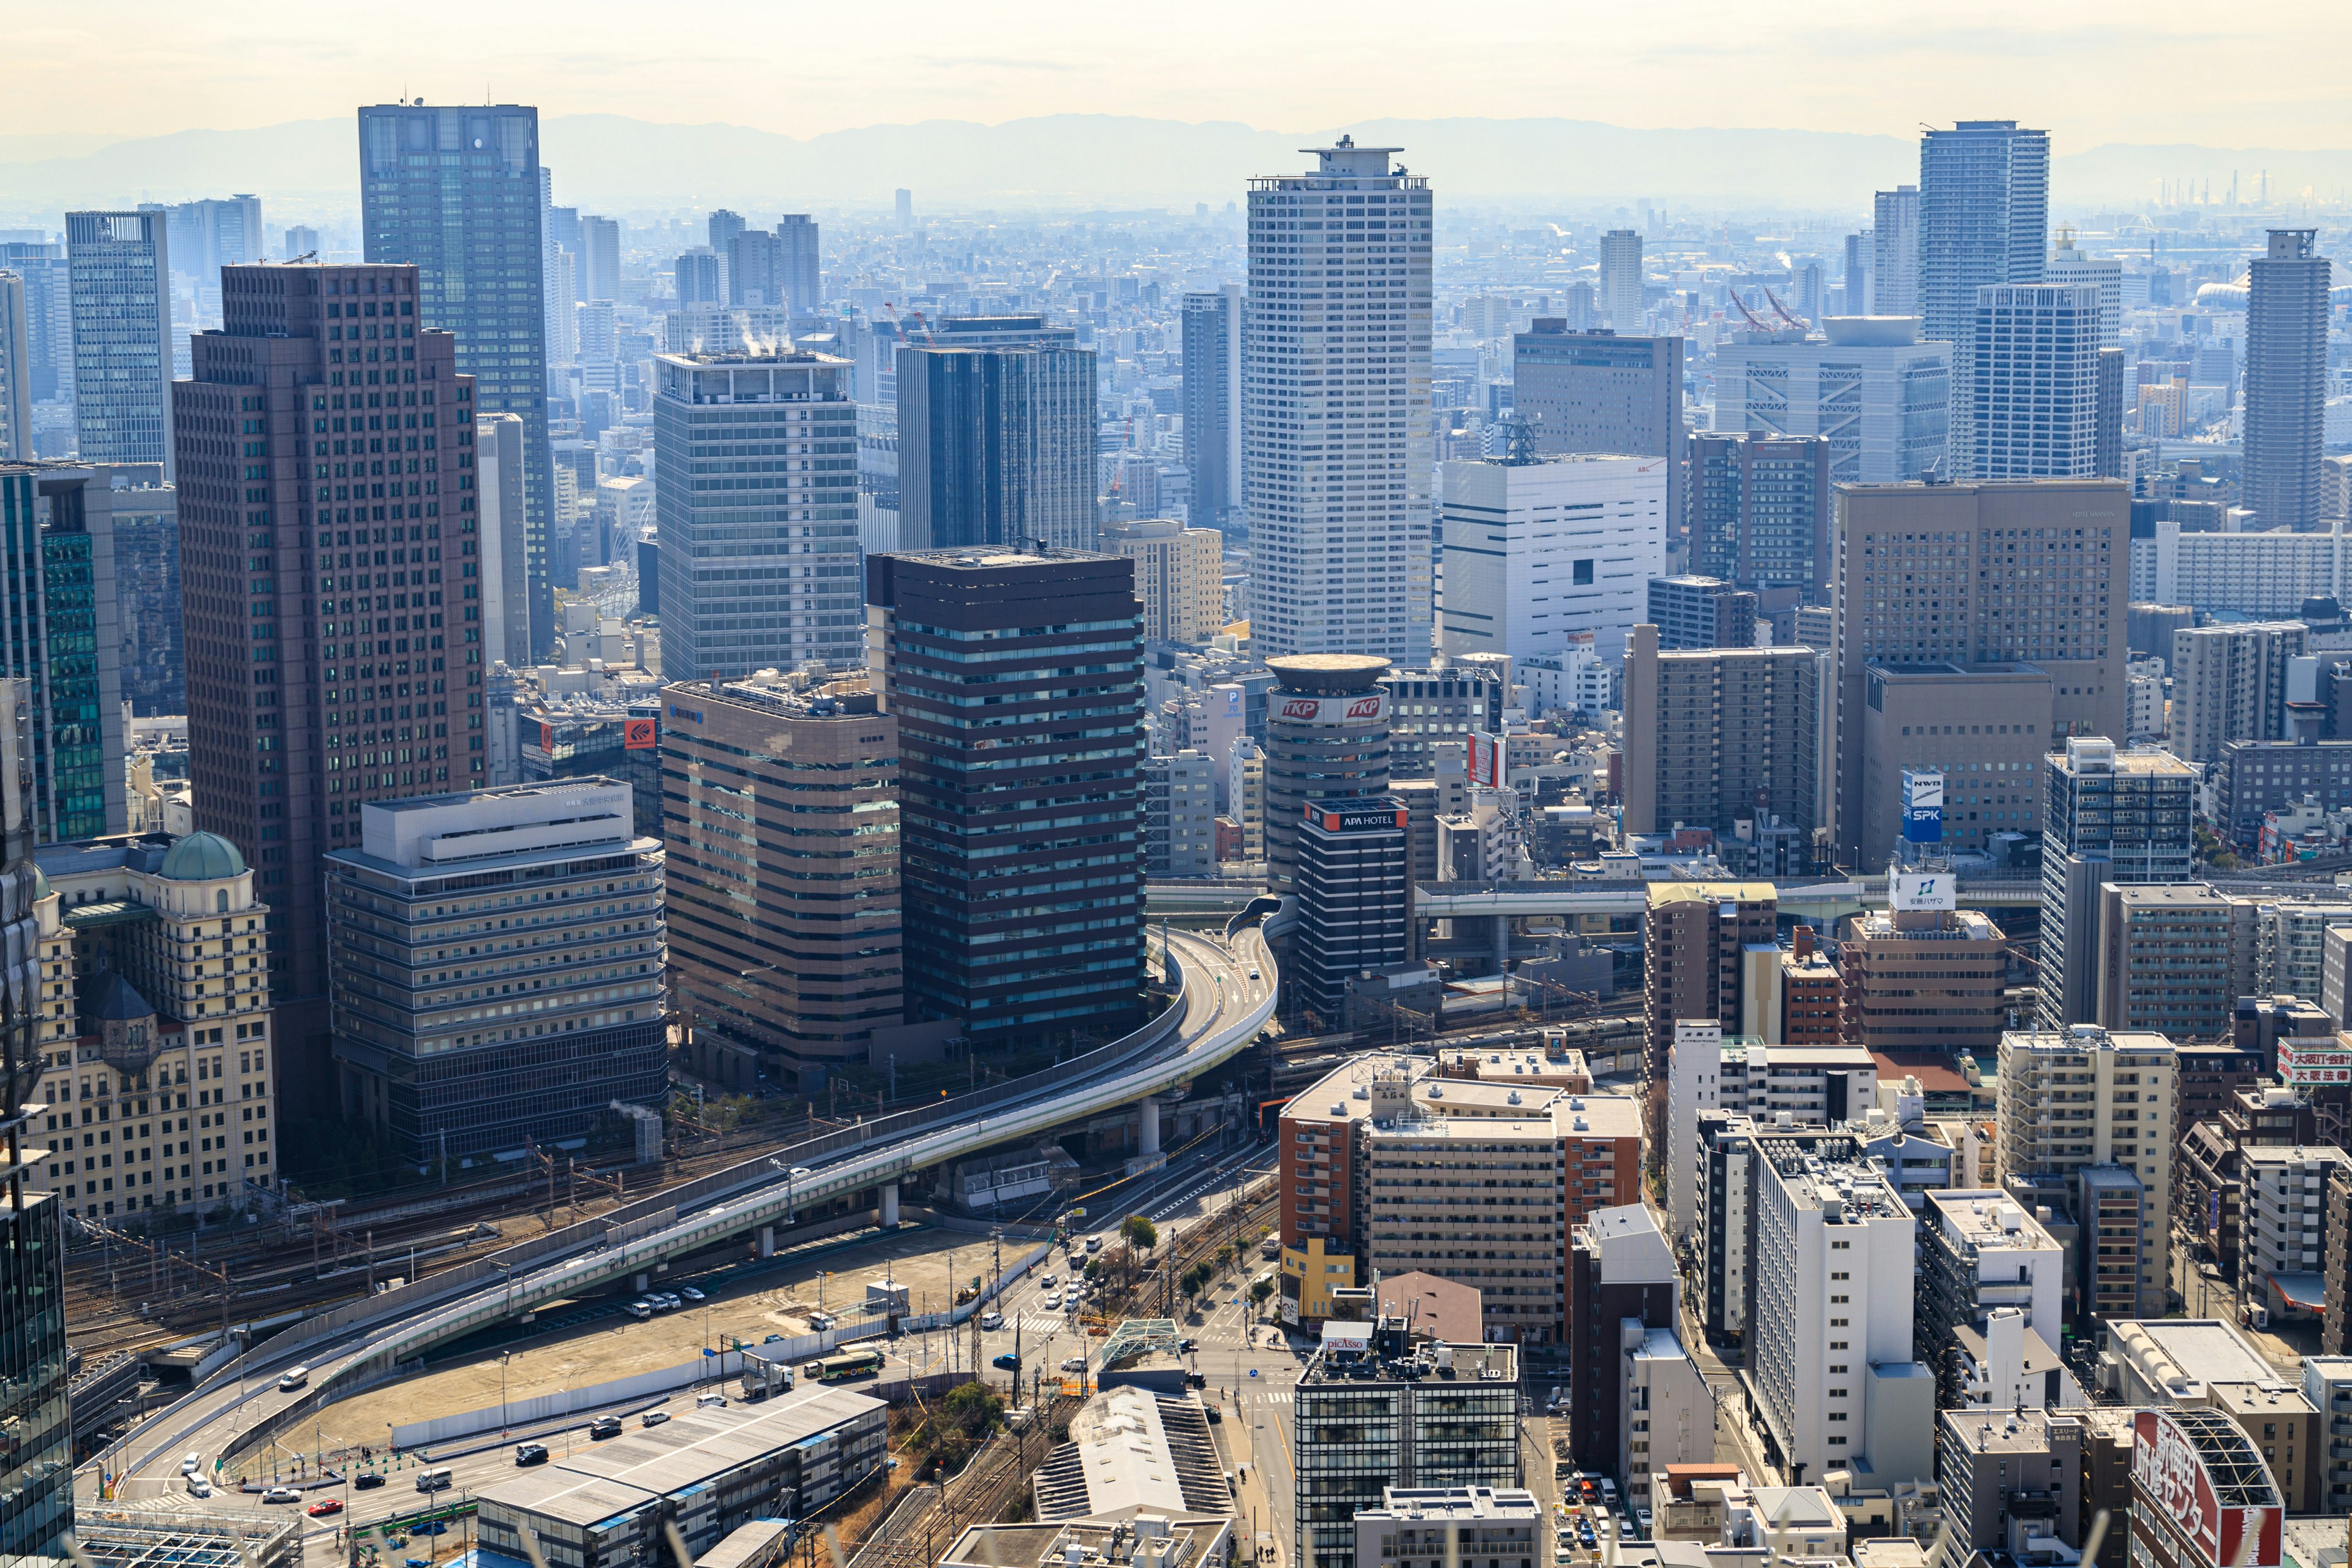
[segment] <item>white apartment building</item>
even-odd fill
[[[2139,1219],[2138,1314],[2157,1316],[2164,1308],[2168,1282],[2168,1244],[2179,1068],[2173,1042],[2158,1033],[2112,1032],[2088,1023],[2055,1031],[2013,1031],[2003,1034],[2000,1051],[1995,1184],[2006,1191],[2012,1176],[2072,1176],[2092,1166],[2114,1166],[2136,1178],[2145,1195]]]
[[[2192,604],[2203,610],[2265,616],[2294,616],[2308,596],[2352,596],[2352,555],[2342,519],[2336,519],[2326,532],[2184,532],[2177,521],[2156,521],[2150,537],[2132,537],[2129,548],[2129,594],[2133,603]]]
[[[1259,655],[1370,654],[1414,667],[1427,660],[1432,599],[1429,530],[1432,200],[1426,181],[1391,166],[1394,148],[1358,147],[1345,136],[1307,174],[1255,178],[1249,187],[1249,307],[1244,319],[1244,464],[1251,523],[1253,641]]]
[[[2166,737],[2167,719],[2164,659],[2152,658],[2127,658],[2126,668],[2126,740],[2128,743],[2160,743]]]
[[[1969,400],[1966,446],[1955,445],[1965,477],[1982,480],[2092,477],[2096,468],[2099,306],[2096,288],[2037,283],[1992,285],[1978,289],[1969,348],[1973,362],[1964,380]]]
[[[1381,1508],[1362,1510],[1354,1515],[1356,1568],[1406,1568],[1417,1562],[1469,1563],[1475,1560],[1526,1562],[1549,1554],[1549,1519],[1545,1507],[1529,1490],[1483,1487],[1412,1488],[1382,1487]]]
[[[2307,1275],[2315,1288],[2326,1258],[2327,1228],[2331,1223],[2352,1223],[2352,1216],[2332,1216],[2327,1212],[2327,1189],[2332,1170],[2352,1165],[2352,1154],[2330,1145],[2245,1147],[2241,1152],[2243,1168],[2240,1282],[2252,1300],[2273,1277]]]
[[[1886,484],[1918,479],[1945,456],[1950,393],[1952,344],[1920,341],[1917,318],[1906,314],[1829,319],[1824,338],[1779,342],[1780,334],[1738,334],[1717,346],[1714,430],[1827,437],[1830,443],[1832,479],[1838,483]]]
[[[1708,1151],[1701,1145],[1699,1114],[1718,1110],[1749,1117],[1760,1131],[1769,1131],[1777,1124],[1822,1128],[1864,1116],[1877,1104],[1876,1068],[1869,1051],[1860,1047],[1767,1046],[1758,1037],[1724,1036],[1718,1022],[1710,1020],[1677,1020],[1669,1060],[1667,1197],[1675,1237],[1694,1236],[1704,1216]]]
[[[1522,689],[1529,719],[1537,719],[1556,711],[1579,712],[1589,723],[1599,723],[1601,714],[1619,706],[1618,671],[1598,656],[1591,631],[1570,632],[1566,648],[1557,653],[1538,654],[1515,659],[1512,672]]]
[[[1630,229],[1612,229],[1601,236],[1600,264],[1600,304],[1611,328],[1621,336],[1637,335],[1644,331],[1643,240],[1639,232]]]
[[[2075,247],[2072,227],[2062,226],[2045,267],[2044,279],[2048,283],[2093,288],[2097,290],[2100,314],[2098,347],[2116,347],[2120,345],[2120,321],[2123,304],[2122,265],[2119,258],[2113,256],[2094,257]]]
[[[1866,1460],[1876,1484],[1927,1479],[1933,1472],[1934,1376],[1913,1356],[1916,1219],[1855,1138],[1798,1140],[1759,1137],[1755,1302],[1744,1382],[1777,1459],[1795,1483]]]
[[[1610,665],[1621,665],[1631,628],[1646,616],[1648,581],[1664,573],[1670,460],[1657,458],[1563,454],[1525,462],[1496,460],[1450,461],[1442,465],[1444,588],[1439,647],[1452,658],[1485,652],[1520,658],[1567,653],[1575,633],[1591,633],[1592,651]]]

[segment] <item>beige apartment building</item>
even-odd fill
[[[1153,519],[1107,523],[1100,529],[1103,551],[1133,561],[1136,592],[1144,605],[1143,634],[1147,641],[1203,643],[1223,629],[1222,534],[1215,529],[1191,527],[1177,520]]]

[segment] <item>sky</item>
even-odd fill
[[[1795,0],[1795,4],[1486,0],[1473,6],[1363,0],[1343,7],[1286,0],[1190,0],[1178,6],[1047,0],[1015,5],[906,0],[866,6],[753,0],[411,0],[375,5],[275,0],[103,0],[79,6],[0,0],[14,69],[0,102],[0,137],[76,132],[135,136],[346,115],[356,103],[405,97],[533,102],[547,115],[601,111],[671,123],[730,122],[794,135],[941,117],[990,122],[1063,111],[1123,113],[1304,132],[1379,117],[1560,116],[1633,127],[1765,127],[1914,135],[1919,123],[2007,117],[2050,129],[2062,150],[2116,142],[2298,148],[2352,148],[2352,97],[2342,89],[2343,62],[2352,51],[2352,8],[2333,0]]]

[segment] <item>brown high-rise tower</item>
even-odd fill
[[[269,907],[268,961],[280,1034],[281,1087],[291,1109],[323,1110],[331,1084],[320,854],[358,844],[361,803],[475,787],[485,782],[473,454],[474,380],[457,374],[453,336],[421,326],[414,266],[233,266],[222,269],[223,328],[193,337],[193,379],[173,384],[193,783],[198,827],[226,836],[248,856]]]

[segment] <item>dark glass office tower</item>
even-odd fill
[[[2250,262],[2241,491],[2244,505],[2253,510],[2257,526],[2265,530],[2284,527],[2307,531],[2322,525],[2320,499],[2332,263],[2316,250],[2315,229],[2273,229],[2268,232],[2266,252]]]
[[[422,326],[456,334],[458,372],[474,378],[480,413],[513,413],[523,419],[530,648],[547,651],[554,637],[551,579],[554,493],[546,421],[546,335],[537,110],[526,105],[429,107],[420,103],[367,106],[359,110],[364,254],[368,263],[408,263],[419,268]]]
[[[24,734],[30,743],[31,790],[26,803],[28,825],[37,842],[70,841],[123,830],[126,826],[117,616],[111,510],[115,498],[103,466],[47,462],[0,464],[0,580],[7,590],[0,607],[0,675],[29,681]]]
[[[905,988],[908,1020],[959,1018],[973,1041],[1030,1044],[1067,1033],[1108,1041],[1139,1021],[1143,955],[1141,611],[1128,559],[1077,552],[1009,552],[972,550],[875,555],[867,558],[868,664],[899,733]]]
[[[221,835],[244,850],[267,905],[271,990],[279,1013],[281,1088],[291,1107],[321,1109],[329,1089],[326,942],[320,857],[359,843],[361,804],[480,786],[486,780],[475,381],[458,373],[452,335],[422,324],[424,280],[415,267],[278,265],[222,269],[224,328],[192,339],[193,378],[173,386],[191,767],[198,828]]]

